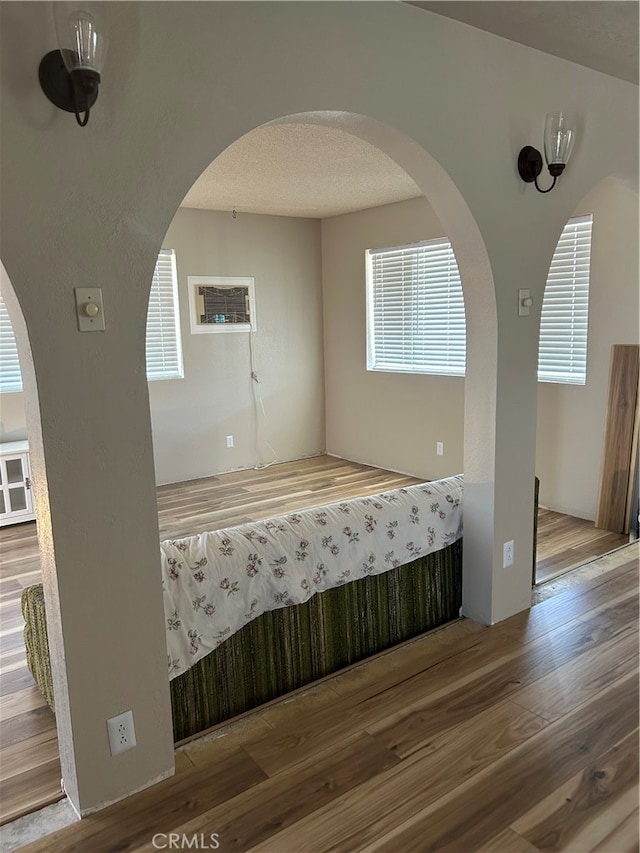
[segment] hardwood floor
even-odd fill
[[[543,583],[556,576],[577,566],[585,563],[628,543],[628,536],[597,528],[592,521],[561,514],[541,507],[538,512],[538,527],[536,573],[536,583]]]
[[[26,666],[22,633],[24,624],[20,606],[20,596],[24,588],[41,580],[36,525],[32,522],[0,529],[0,825],[62,798],[55,717],[44,701]],[[241,471],[157,488],[160,539],[184,536],[342,499],[375,493],[421,481],[415,478],[326,456],[321,456],[257,470]]]
[[[319,456],[257,470],[252,469],[157,487],[160,539],[188,536],[206,530],[213,530],[270,517],[335,501],[376,494],[381,491],[422,482],[417,478],[327,456]]]
[[[4,823],[24,813],[61,799],[60,784],[61,775],[54,715],[45,703],[26,666],[23,636],[24,621],[21,614],[20,597],[23,589],[41,580],[39,556],[35,522],[0,529],[0,823]]]
[[[25,666],[19,598],[23,588],[40,580],[35,523],[0,530],[0,616],[0,718],[2,722],[0,746],[0,824],[61,797],[59,785],[60,773],[54,717],[41,698]],[[256,471],[245,471],[157,488],[161,538],[177,537],[345,498],[371,494],[418,480],[328,457],[319,457]],[[344,764],[345,774],[350,766],[361,767],[358,785],[378,774],[376,761],[395,756],[390,768],[410,759],[412,753],[402,754],[380,732],[364,728],[346,736],[347,742],[334,749],[351,757]],[[449,627],[459,633],[437,632],[423,652],[418,646],[397,664],[386,656],[384,665],[372,662],[373,672],[404,671],[415,654],[419,660],[433,649],[453,642],[452,659],[456,659],[455,645],[475,636],[470,623],[461,622]],[[539,537],[550,561],[554,542],[570,542],[570,524],[555,524],[556,519],[545,518],[540,524]],[[272,707],[254,720],[249,730],[270,740],[274,720],[300,706],[298,700],[280,704],[280,711]],[[346,691],[345,683],[357,683],[360,676],[352,673],[347,680],[342,676],[326,687],[306,693],[304,700],[311,708],[321,695],[332,702]],[[190,749],[180,754],[179,766],[183,772],[202,762]],[[517,723],[499,715],[496,719],[502,720],[506,738]],[[263,773],[270,774],[262,765],[272,759],[251,753]],[[590,550],[581,531],[571,557],[582,547]],[[331,765],[334,746],[328,746],[328,762],[321,774]],[[406,849],[390,841],[387,850]],[[311,753],[302,759],[314,766]],[[217,753],[221,750],[219,745],[207,747]],[[373,765],[363,758],[371,752]],[[225,736],[225,745],[236,741]],[[86,850],[109,849],[84,846]],[[446,716],[446,701],[440,713]],[[303,737],[318,738],[318,732]],[[268,848],[280,853],[280,847]],[[420,696],[420,680],[416,684]]]
[[[284,853],[332,851],[384,851],[388,853],[422,853],[426,851],[604,851],[610,853],[638,850],[638,708],[637,655],[638,543],[605,558],[609,569],[489,629],[463,619],[334,677],[287,702],[279,702],[178,751],[178,772],[173,778],[23,848],[22,853],[84,851],[151,851],[169,842],[169,832],[185,842],[212,845],[214,837],[221,851]]]

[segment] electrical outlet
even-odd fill
[[[107,720],[107,725],[111,754],[114,755],[132,748],[136,746],[136,741],[134,724],[132,711],[129,710],[117,716]]]
[[[512,566],[514,562],[514,540],[509,540],[503,544],[503,568],[506,568]]]
[[[234,445],[234,439],[233,435],[227,435],[226,438],[226,444],[227,448],[232,448]]]
[[[443,442],[438,441],[436,444],[436,451],[438,456],[443,456],[444,454],[444,447]]]

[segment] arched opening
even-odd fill
[[[569,222],[579,222],[582,217],[592,217],[588,295],[588,321],[586,331],[586,378],[576,383],[538,382],[537,458],[536,470],[540,480],[541,521],[543,538],[545,525],[563,525],[566,531],[567,554],[553,553],[543,546],[538,552],[536,580],[540,583],[625,543],[628,535],[622,529],[610,530],[597,526],[607,413],[611,346],[638,344],[638,259],[634,246],[638,229],[638,199],[636,191],[625,182],[614,177],[601,179],[583,198],[574,210]],[[585,264],[576,257],[575,276],[583,275],[577,264]],[[575,274],[565,267],[566,277]]]
[[[464,200],[451,180],[433,158],[411,140],[389,127],[367,118],[341,113],[311,113],[281,118],[275,124],[334,126],[380,149],[410,175],[416,185],[428,198],[443,230],[453,245],[462,277],[467,313],[467,364],[464,466],[466,480],[471,493],[467,515],[470,541],[480,533],[481,523],[474,524],[474,485],[484,486],[493,477],[491,443],[482,441],[483,434],[493,428],[492,403],[495,399],[496,317],[491,271],[480,233]],[[483,586],[484,581],[473,578],[474,566],[470,571],[465,570],[465,587],[471,574],[473,587]],[[183,330],[189,323],[183,312]],[[161,395],[152,389],[150,397]],[[482,405],[474,405],[474,401],[482,400]],[[246,350],[243,358],[251,357]]]
[[[461,274],[467,322],[467,363],[464,387],[464,451],[460,453],[458,470],[464,469],[466,489],[465,506],[465,533],[471,546],[465,553],[464,601],[467,614],[486,622],[492,621],[491,576],[491,547],[487,541],[486,511],[491,502],[491,486],[494,476],[493,452],[495,421],[497,338],[497,319],[492,273],[480,231],[464,199],[451,179],[431,155],[407,136],[387,125],[365,116],[341,112],[324,111],[283,116],[263,126],[305,126],[334,128],[362,140],[382,152],[407,174],[426,198],[443,231],[452,244]],[[331,417],[332,403],[328,397],[327,444],[330,450],[333,438]],[[154,387],[151,392],[153,412],[155,397],[160,399],[164,389]],[[437,443],[433,439],[424,454],[435,456]],[[364,336],[360,327],[358,345],[364,350]],[[345,329],[336,327],[336,337],[344,339]],[[157,409],[166,411],[168,405],[157,399]],[[230,433],[220,427],[217,440]],[[407,465],[401,461],[394,464],[401,470],[406,470]],[[249,352],[243,352],[238,355],[246,362]],[[195,436],[196,440],[204,444],[206,436]],[[424,461],[420,459],[419,466],[425,473]],[[161,474],[158,481],[167,482],[166,477]],[[166,436],[167,447],[171,444],[171,436]],[[329,341],[325,324],[325,345]],[[205,346],[200,339],[197,343],[202,350]],[[223,267],[229,259],[223,254]],[[189,328],[183,316],[183,329]],[[201,172],[210,164],[204,162]],[[156,418],[155,434],[159,435]],[[330,292],[325,285],[325,297]],[[259,133],[259,128],[248,133]],[[230,217],[227,225],[234,224]]]
[[[296,441],[318,429],[317,395],[323,384],[330,402],[327,411],[327,451],[355,460],[436,479],[424,458],[436,455],[436,440],[429,449],[424,435],[429,425],[420,423],[422,435],[409,448],[409,462],[389,462],[389,433],[381,436],[387,443],[378,459],[371,444],[357,456],[358,429],[373,432],[371,413],[380,402],[379,386],[355,401],[355,385],[365,385],[366,333],[364,326],[364,250],[370,243],[354,244],[351,232],[342,241],[353,244],[346,252],[327,221],[322,223],[323,314],[309,312],[301,322],[292,306],[319,302],[315,285],[300,273],[311,265],[299,247],[303,242],[312,253],[317,248],[298,224],[295,238],[287,242],[274,215],[256,213],[259,204],[239,203],[233,192],[198,206],[191,188],[184,209],[176,211],[162,246],[176,252],[186,379],[150,387],[157,481],[166,483],[210,476],[230,469],[265,464],[252,405],[250,376],[255,368],[267,392],[265,420],[284,418],[264,440],[277,448],[276,459],[285,462],[301,452]],[[456,250],[466,295],[471,385],[465,395],[471,406],[468,431],[473,443],[465,447],[465,476],[471,487],[469,539],[488,532],[478,520],[474,526],[474,498],[486,500],[486,490],[473,492],[473,485],[485,486],[492,478],[490,442],[482,440],[482,428],[490,427],[492,394],[485,389],[495,378],[495,306],[490,269],[478,229],[462,197],[432,157],[402,135],[361,116],[314,113],[283,117],[266,128],[334,127],[396,157],[422,181],[418,189],[432,186],[439,203],[425,209],[413,202],[404,222],[431,214],[438,236],[449,236]],[[256,333],[234,335],[202,334],[194,325],[191,287],[228,287],[241,275],[255,278]],[[412,417],[422,403],[443,395],[431,392],[417,383],[406,407],[397,405],[399,417]],[[307,346],[315,353],[307,370],[286,384],[281,374],[292,373],[308,358],[299,347],[301,328]],[[288,263],[295,269],[300,293],[278,289],[274,280],[278,275],[291,283],[284,269]],[[472,594],[486,583],[478,579],[472,546],[464,584],[470,576]],[[252,162],[245,146],[239,159],[251,182],[253,168],[258,176],[266,166]],[[318,330],[324,329],[324,381],[318,371]],[[173,537],[191,535],[213,527],[187,530],[177,525],[169,529]],[[432,236],[413,221],[414,231],[403,242]],[[294,214],[277,199],[270,201],[281,217]],[[348,400],[351,407],[345,428],[344,409],[335,399]],[[339,265],[348,266],[353,274],[333,278]],[[401,425],[395,432],[407,451],[406,434]],[[232,448],[224,447],[227,434],[238,443]],[[347,343],[352,350],[348,357],[337,345]],[[458,464],[449,474],[463,471],[462,452]],[[338,371],[352,376],[352,385],[344,382]],[[168,424],[167,413],[174,411],[177,420]],[[226,176],[215,172],[215,179],[224,185]],[[239,167],[232,159],[228,167],[231,174]],[[248,133],[255,136],[260,146],[260,128]],[[347,254],[351,250],[359,256],[356,264]],[[301,448],[310,456],[316,444]],[[279,434],[287,427],[290,434],[285,441]],[[299,349],[287,349],[295,337]],[[384,233],[400,232],[399,224]],[[220,156],[229,155],[236,142]],[[436,216],[439,209],[447,225]],[[470,401],[483,399],[480,407]]]
[[[41,734],[34,761],[12,769],[3,761],[0,773],[4,792],[2,811],[3,822],[40,807],[46,802],[62,797],[59,787],[60,766],[55,748],[56,720],[46,703],[51,697],[51,686],[41,693],[28,670],[23,636],[24,608],[30,606],[24,596],[43,580],[39,554],[49,552],[52,556],[50,566],[54,566],[52,528],[45,466],[40,448],[42,443],[39,399],[29,337],[23,313],[3,262],[0,266],[0,290],[3,302],[2,344],[3,380],[0,396],[1,506],[0,549],[8,594],[3,601],[3,638],[0,660],[4,686],[4,697],[10,703],[3,711],[3,727],[21,722],[20,735],[15,739],[15,748],[26,747]],[[55,569],[47,578],[49,589],[55,589]],[[49,629],[54,637],[58,626],[53,624]],[[30,777],[39,775],[39,783],[33,784]]]
[[[326,447],[331,453],[431,479],[463,471],[463,376],[422,368],[417,372],[367,372],[366,340],[365,255],[366,250],[449,237],[447,231],[416,183],[382,150],[334,126],[281,120],[255,129],[227,148],[195,182],[172,221],[162,246],[176,254],[185,379],[150,384],[157,482],[163,483],[313,455],[325,448],[323,399],[326,395]],[[237,329],[216,323],[194,329],[193,293],[208,276],[210,287],[224,288],[256,269],[254,324],[249,334],[219,334]],[[268,414],[261,401],[252,415],[254,389],[267,396]],[[373,435],[364,435],[362,424],[375,419]],[[446,438],[443,456],[437,456],[437,441]],[[254,368],[264,382],[248,382]],[[386,397],[387,412],[380,412],[380,396]],[[235,441],[232,449],[224,443],[230,433]],[[298,231],[284,227],[293,217]]]

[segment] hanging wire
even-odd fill
[[[266,463],[260,463],[254,466],[254,470],[259,470],[270,467],[278,461],[278,456],[275,450],[267,440],[261,437],[261,431],[260,426],[261,422],[266,423],[267,417],[266,411],[259,387],[261,382],[255,369],[253,346],[253,330],[249,330],[249,347],[252,389],[254,404],[254,409],[256,429],[255,439],[258,456],[260,457],[260,446],[261,444],[267,447],[273,455],[273,461]],[[261,420],[258,406],[263,415]]]
[[[232,212],[232,217],[235,221],[237,218],[237,213],[236,208],[234,205]]]

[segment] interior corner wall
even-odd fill
[[[597,504],[608,394],[610,350],[613,344],[633,344],[639,341],[638,319],[639,310],[637,241],[638,231],[638,195],[623,182],[614,178],[607,178],[598,184],[583,200],[573,215],[593,214],[586,386],[538,383],[537,451],[536,472],[540,480],[540,503],[551,509],[591,520],[595,520]]]
[[[151,381],[149,389],[157,483],[169,483],[272,462],[277,454],[277,461],[289,461],[325,451],[320,227],[319,220],[238,213],[236,220],[227,212],[179,208],[162,245],[175,250],[176,256],[184,366],[184,379]],[[252,276],[255,280],[256,332],[240,332],[190,334],[188,279],[191,275]],[[250,343],[260,384],[251,381]],[[226,435],[234,435],[234,448],[226,448]]]
[[[464,417],[464,378],[367,371],[365,253],[367,249],[399,245],[446,236],[439,220],[426,199],[421,197],[407,201],[325,219],[322,223],[322,256],[325,348],[325,388],[327,421],[327,452],[360,462],[407,473],[427,479],[435,479],[460,473],[463,469]],[[444,442],[444,456],[436,456],[436,441]]]

